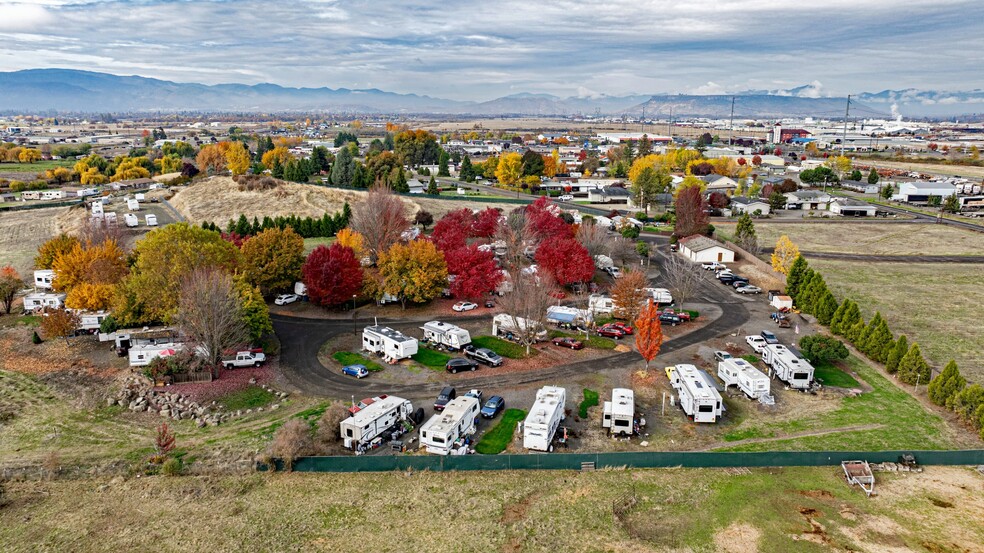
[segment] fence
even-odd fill
[[[15,211],[50,208],[73,206],[82,204],[84,200],[79,199],[77,200],[72,200],[56,202],[39,203],[35,204],[5,205],[0,205],[0,211]]]
[[[918,462],[925,465],[984,465],[984,450],[927,450],[923,451],[873,451],[759,452],[640,452],[503,455],[432,456],[376,455],[352,456],[302,457],[294,461],[292,470],[300,472],[375,472],[415,470],[444,471],[499,470],[581,470],[584,463],[594,463],[595,468],[661,468],[678,467],[701,468],[755,467],[829,466],[838,465],[843,461],[861,459],[872,463],[896,462],[902,454],[913,454]],[[260,463],[256,468],[263,471],[267,467]],[[283,462],[277,459],[276,466],[282,468]]]

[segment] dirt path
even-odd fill
[[[762,443],[808,437],[813,437],[848,432],[855,432],[878,429],[885,425],[879,424],[870,424],[868,425],[857,425],[828,429],[793,433],[780,436],[760,438],[752,438],[743,440],[728,442],[719,442],[694,450],[695,451],[709,451],[720,448],[751,444]]]

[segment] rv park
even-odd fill
[[[843,131],[837,122],[494,120],[479,133],[461,121],[329,120],[207,122],[177,119],[65,124],[8,120],[0,124],[0,161],[13,150],[37,149],[38,163],[0,163],[0,267],[12,299],[0,325],[0,541],[60,550],[147,549],[164,537],[187,549],[480,550],[485,543],[503,550],[978,551],[984,539],[981,468],[919,464],[919,459],[813,467],[478,471],[357,473],[277,474],[319,456],[346,468],[373,458],[467,457],[662,452],[899,452],[982,450],[984,356],[978,302],[984,247],[980,177],[938,158],[960,158],[976,171],[981,142],[948,125],[883,120]],[[915,172],[881,160],[929,160]],[[96,526],[102,534],[98,547],[84,535]],[[79,499],[102,507],[74,512]],[[165,523],[162,515],[176,510],[187,516]],[[851,483],[850,470],[874,470]],[[703,522],[687,513],[707,508]],[[874,131],[885,150],[870,147]]]

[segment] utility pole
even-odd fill
[[[672,140],[671,128],[673,116],[672,106],[671,105],[670,110],[669,119],[667,123],[667,136]]]
[[[841,155],[843,158],[845,151],[847,126],[849,115],[850,106],[851,100],[851,95],[847,95],[847,103],[843,131],[841,150]]]
[[[735,98],[736,97],[732,96],[731,109],[729,121],[729,147],[733,142],[733,122],[734,112]]]
[[[645,134],[646,113],[646,109],[645,104],[642,109],[641,126],[641,132]]]

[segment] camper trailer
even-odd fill
[[[400,423],[408,420],[412,417],[413,407],[410,401],[396,396],[387,396],[358,411],[348,418],[341,421],[340,426],[340,433],[343,439],[345,447],[351,449],[363,449],[385,432]]]
[[[726,387],[733,385],[737,387],[750,398],[755,399],[770,394],[770,378],[758,370],[747,361],[739,358],[722,359],[718,364],[718,376],[724,383]]]
[[[46,308],[52,308],[57,309],[63,307],[66,294],[60,293],[35,292],[25,296],[23,302],[23,307],[26,312],[32,312],[39,311]]]
[[[565,418],[564,409],[566,398],[566,391],[563,387],[545,386],[537,392],[536,399],[524,423],[524,439],[523,444],[525,448],[538,451],[553,451],[552,441],[561,421]]]
[[[614,266],[614,262],[611,257],[601,254],[594,256],[595,266],[600,270],[605,271]]]
[[[156,215],[152,214],[147,214],[145,217],[145,222],[148,227],[154,227],[158,226],[157,218]]]
[[[810,363],[788,347],[781,344],[770,344],[765,346],[762,355],[763,361],[772,368],[776,377],[794,389],[802,390],[809,389],[813,381],[814,375],[814,369]]]
[[[410,337],[390,328],[377,325],[364,327],[362,338],[363,349],[370,352],[379,354],[388,362],[394,362],[411,357],[418,352],[418,342],[416,338]]]
[[[299,295],[305,302],[307,299],[307,287],[303,282],[297,281],[294,285],[294,294]]]
[[[166,343],[154,343],[131,345],[128,351],[130,366],[146,366],[154,359],[158,357],[167,357],[175,354],[183,349],[183,344],[170,342]]]
[[[603,402],[603,420],[602,425],[614,436],[624,435],[629,436],[633,435],[636,431],[634,415],[634,394],[631,389],[615,388],[612,392],[612,400]]]
[[[463,347],[472,342],[468,331],[457,326],[439,321],[431,321],[424,324],[421,328],[424,332],[424,341],[432,342],[451,350],[459,350]]]
[[[97,333],[103,321],[109,314],[105,311],[100,311],[96,312],[79,312],[79,324],[78,331],[84,333],[93,334]]]
[[[674,368],[671,384],[678,392],[679,402],[685,413],[697,423],[714,423],[723,413],[722,398],[715,388],[693,364],[677,364]]]
[[[594,315],[611,315],[615,309],[615,304],[612,298],[598,294],[590,294],[588,308]]]
[[[53,281],[55,277],[55,271],[48,269],[34,270],[34,287],[38,289],[51,289],[53,286]]]
[[[139,220],[137,216],[130,213],[124,214],[124,220],[127,227],[137,227],[139,224]]]
[[[531,322],[519,317],[514,320],[512,316],[507,314],[500,314],[493,317],[493,326],[492,331],[494,336],[502,336],[509,340],[520,332],[525,332],[530,325],[540,326],[539,323]],[[546,330],[541,328],[536,334],[536,341],[544,340],[548,337]]]
[[[673,303],[673,299],[669,290],[664,288],[643,288],[653,299],[655,303],[662,305],[668,305]]]
[[[546,321],[561,326],[585,326],[589,324],[594,320],[591,311],[563,306],[551,306],[547,308]]]
[[[102,201],[97,200],[91,203],[91,212],[93,217],[100,218],[104,215],[104,205]]]
[[[129,199],[125,202],[127,203],[127,207],[129,211],[139,211],[140,209],[139,201],[136,199]]]
[[[461,455],[466,454],[468,449],[465,439],[476,432],[476,424],[481,407],[478,398],[466,395],[454,399],[447,403],[443,411],[434,415],[419,428],[420,444],[429,453],[441,455]]]

